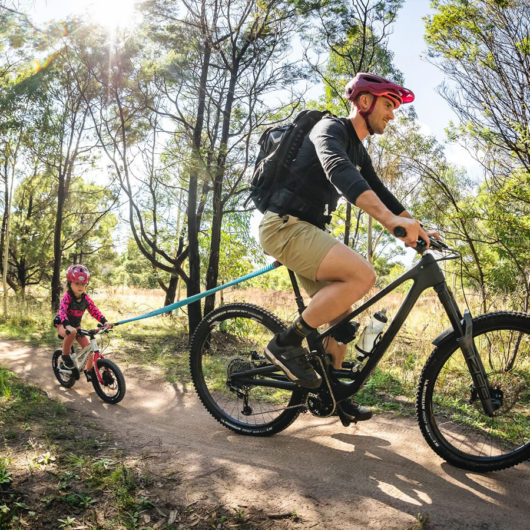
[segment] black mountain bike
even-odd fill
[[[417,250],[422,256],[416,265],[334,326],[308,337],[309,360],[324,379],[318,390],[304,389],[290,381],[279,368],[269,363],[262,353],[273,335],[286,327],[278,317],[263,308],[247,303],[228,304],[211,312],[201,321],[192,338],[190,360],[192,379],[201,401],[214,418],[229,429],[241,434],[263,436],[275,434],[289,426],[301,412],[309,411],[316,416],[325,417],[337,414],[337,403],[357,393],[389,347],[422,292],[431,287],[435,290],[452,325],[432,341],[435,347],[422,370],[417,391],[416,408],[420,429],[431,448],[449,463],[465,469],[484,472],[510,467],[530,458],[530,315],[516,312],[495,312],[473,318],[467,309],[462,315],[437,262],[460,257],[458,253],[439,241],[431,240],[431,252],[424,253],[426,244],[419,240]],[[323,340],[338,327],[350,323],[352,341],[357,326],[352,320],[407,280],[413,281],[410,289],[397,313],[363,364],[345,363],[340,371],[333,369],[323,348]],[[295,275],[289,272],[299,312],[305,308]]]

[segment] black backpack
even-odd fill
[[[250,185],[250,193],[245,206],[251,198],[259,211],[263,213],[267,209],[271,196],[281,182],[287,180],[289,173],[289,168],[295,159],[304,140],[316,123],[324,116],[330,114],[329,111],[305,110],[300,112],[290,124],[279,126],[271,127],[264,131],[258,142],[260,149],[254,168]]]

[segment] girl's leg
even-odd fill
[[[73,333],[67,334],[65,329],[63,325],[59,324],[57,327],[58,334],[63,337],[62,356],[69,356],[71,351],[71,347],[75,339],[75,335]]]

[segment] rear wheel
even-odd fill
[[[477,471],[490,471],[510,467],[530,458],[530,316],[520,313],[498,312],[473,319],[473,339],[485,369],[495,410],[492,418],[485,414],[462,353],[453,335],[444,340],[434,351],[423,369],[417,395],[417,410],[420,427],[425,438],[434,451],[450,463],[461,468]]]
[[[64,368],[61,361],[62,351],[61,349],[56,349],[52,357],[52,368],[55,375],[57,379],[62,386],[66,388],[70,388],[75,384],[76,378],[71,370]]]
[[[273,335],[286,327],[281,320],[269,312],[257,306],[242,303],[226,305],[211,312],[201,321],[194,334],[191,343],[190,366],[192,378],[200,399],[211,415],[223,425],[241,434],[260,436],[272,435],[288,427],[297,417],[304,406],[307,391],[292,385],[280,369],[268,373],[253,375],[251,384],[238,381],[234,374],[258,368],[272,367],[262,354]],[[286,384],[287,389],[264,385],[276,382]]]
[[[96,392],[101,399],[107,403],[115,404],[121,401],[125,395],[126,387],[124,378],[122,372],[115,363],[107,359],[98,359],[97,366],[103,380],[101,384],[95,373],[92,377],[92,383]]]

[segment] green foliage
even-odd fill
[[[435,59],[453,85],[458,87],[458,92],[452,90],[449,83],[444,87],[442,94],[460,118],[459,135],[468,141],[469,147],[495,179],[506,176],[522,167],[526,172],[530,171],[527,154],[530,148],[527,113],[528,97],[528,79],[520,76],[520,72],[530,71],[530,54],[526,51],[530,26],[527,1],[519,0],[508,1],[482,0],[467,1],[461,0],[438,0],[432,3],[436,13],[426,19],[426,39],[431,57]]]
[[[6,457],[0,457],[0,489],[1,489],[12,482],[12,474],[8,471],[8,467],[9,461]]]
[[[109,280],[112,285],[118,285],[140,287],[153,289],[159,287],[155,274],[151,265],[148,260],[144,257],[133,239],[129,239],[126,250],[121,255],[119,265],[114,268],[111,272]],[[163,273],[159,273],[165,278],[167,276]]]

